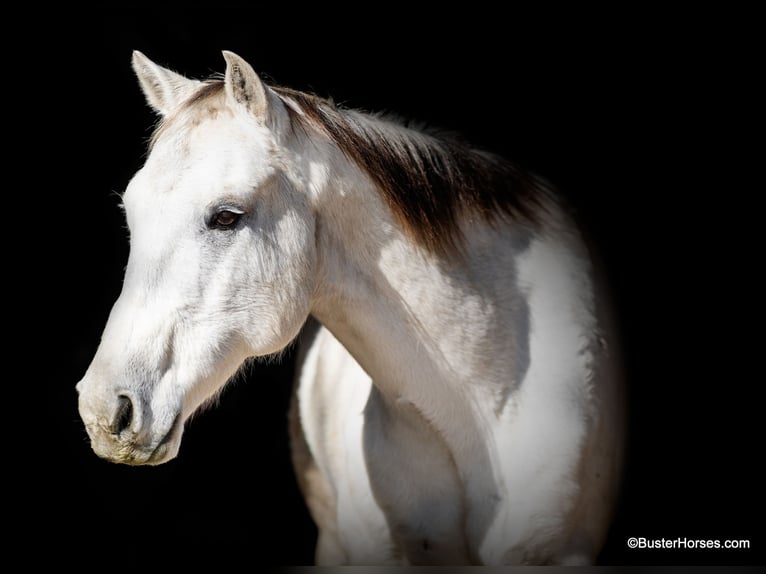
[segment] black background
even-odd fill
[[[48,160],[40,167],[20,170],[45,199],[31,205],[14,194],[6,222],[47,234],[48,242],[15,250],[27,261],[44,296],[34,299],[49,327],[34,332],[36,353],[23,378],[46,409],[42,423],[24,415],[25,426],[42,432],[31,451],[34,464],[14,466],[13,474],[22,479],[23,516],[16,531],[51,548],[66,538],[68,549],[89,556],[94,549],[230,554],[266,564],[299,565],[312,562],[315,531],[296,486],[289,460],[286,417],[295,354],[288,352],[279,363],[255,366],[245,378],[227,388],[217,406],[188,423],[179,458],[163,466],[131,468],[100,461],[91,451],[76,409],[75,384],[85,372],[120,286],[129,246],[117,195],[141,164],[154,120],[130,68],[131,50],[138,49],[157,62],[194,78],[224,71],[222,48],[240,53],[268,81],[332,97],[347,106],[389,112],[460,132],[480,145],[503,154],[553,181],[576,208],[607,263],[621,320],[630,390],[630,435],[624,491],[613,530],[600,559],[603,564],[756,564],[764,558],[761,373],[753,368],[760,352],[759,313],[760,230],[755,224],[761,187],[740,178],[756,155],[740,144],[755,133],[752,53],[756,43],[744,14],[549,13],[536,15],[475,9],[419,15],[391,7],[357,15],[326,7],[241,8],[219,2],[211,8],[110,7],[101,11],[44,13],[45,27],[31,16],[26,49],[15,52],[11,115],[18,115],[33,137],[23,151]],[[629,550],[625,541],[629,536],[657,538],[751,539],[750,551]]]

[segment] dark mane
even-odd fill
[[[531,227],[537,227],[543,197],[549,194],[545,185],[539,178],[496,156],[473,148],[453,136],[438,135],[411,129],[382,118],[338,108],[331,102],[307,93],[285,88],[272,88],[281,98],[295,102],[305,115],[299,114],[288,104],[293,123],[303,124],[310,122],[322,129],[340,149],[372,178],[386,202],[405,230],[419,242],[432,251],[441,252],[458,247],[461,239],[459,222],[461,214],[472,213],[489,222],[504,216]]]
[[[548,191],[542,180],[499,157],[474,148],[455,137],[412,129],[384,118],[339,108],[332,102],[304,92],[282,87],[270,87],[284,101],[294,127],[307,131],[312,128],[321,130],[353,161],[371,177],[385,201],[406,232],[430,251],[444,253],[459,247],[461,240],[460,215],[476,215],[487,222],[494,222],[505,217],[528,227],[537,228]],[[220,79],[207,82],[184,104],[183,109],[203,105],[212,109],[223,91],[223,83]]]

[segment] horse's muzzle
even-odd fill
[[[176,456],[180,445],[183,425],[180,412],[167,425],[154,419],[149,409],[128,392],[121,392],[112,397],[105,397],[101,394],[93,396],[81,391],[81,385],[77,385],[80,391],[79,402],[79,411],[91,442],[91,447],[98,456],[112,462],[133,465],[154,465],[166,462]]]

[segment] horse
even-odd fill
[[[146,159],[121,196],[131,242],[122,290],[111,311],[92,362],[77,386],[79,412],[96,455],[115,463],[155,466],[176,457],[188,417],[215,399],[240,366],[252,358],[274,356],[301,338],[294,397],[288,418],[295,475],[317,528],[317,564],[587,564],[596,562],[615,512],[623,456],[623,382],[614,315],[595,254],[562,195],[542,178],[457,137],[386,116],[346,108],[314,94],[264,83],[246,60],[224,50],[225,74],[202,80],[186,78],[135,51],[131,63],[148,104],[159,116]]]

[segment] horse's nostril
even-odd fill
[[[131,424],[133,416],[133,406],[131,401],[127,396],[121,395],[118,398],[118,404],[110,429],[111,433],[117,435],[121,434]]]

